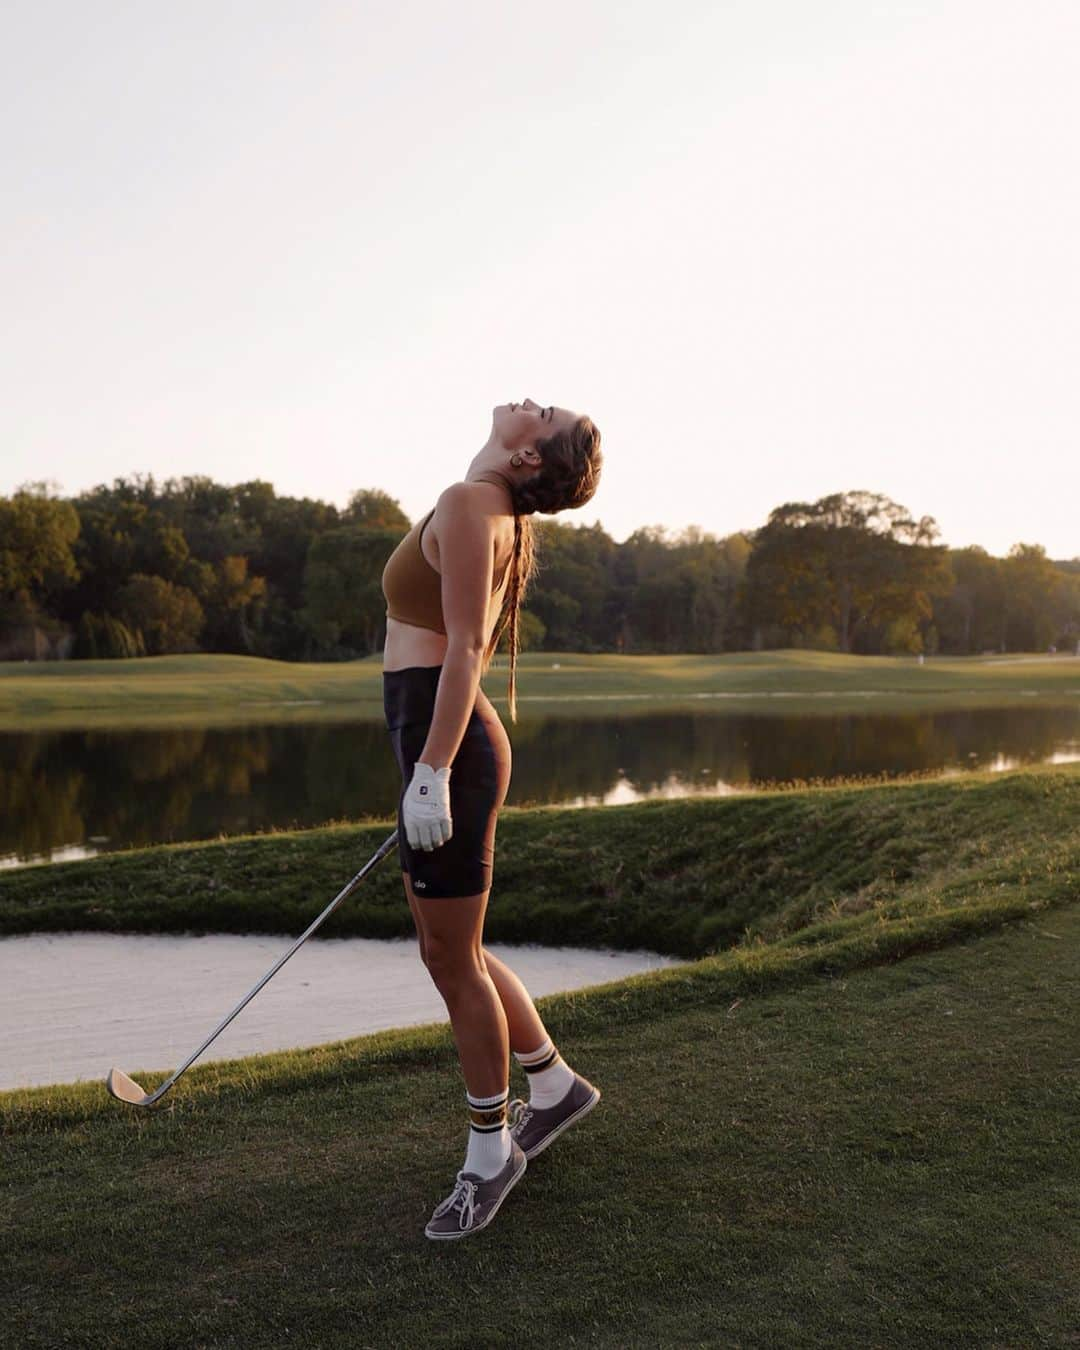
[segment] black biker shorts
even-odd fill
[[[408,873],[417,898],[448,898],[478,895],[491,887],[497,814],[504,792],[500,790],[502,763],[502,747],[494,743],[483,720],[474,706],[460,746],[451,765],[449,785],[452,822],[452,839],[429,852],[409,846],[400,807],[426,740],[432,718],[441,666],[425,667],[416,666],[383,673],[384,708],[387,726],[402,778],[398,804],[398,846],[402,870]]]

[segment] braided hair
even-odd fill
[[[511,721],[516,723],[516,662],[518,649],[519,615],[528,585],[537,572],[534,525],[529,518],[535,513],[550,514],[584,505],[592,498],[598,485],[602,464],[600,431],[588,417],[581,416],[573,426],[536,442],[536,448],[544,461],[539,471],[512,490],[515,519],[515,535],[509,582],[500,617],[485,652],[484,669],[488,667],[504,631],[508,631],[510,663],[508,698]]]

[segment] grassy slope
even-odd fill
[[[870,935],[851,916],[846,940],[713,957],[690,971],[638,977],[603,993],[540,1000],[559,1046],[605,1092],[599,1110],[534,1162],[489,1231],[458,1244],[431,1244],[422,1224],[462,1163],[465,1128],[453,1043],[445,1026],[381,1035],[315,1054],[278,1056],[195,1072],[168,1108],[148,1118],[107,1103],[101,1087],[0,1098],[10,1108],[0,1203],[0,1286],[11,1345],[176,1346],[515,1346],[527,1338],[568,1346],[1018,1347],[1075,1345],[1080,1316],[1080,1148],[1076,1046],[1080,1043],[1080,905],[1022,917],[999,931],[891,962],[915,936],[879,922]],[[876,941],[876,969],[850,970]]]
[[[617,700],[621,712],[687,705],[725,706],[728,695],[740,709],[759,699],[770,708],[780,698],[785,711],[813,711],[824,698],[830,712],[846,707],[902,707],[929,696],[935,706],[972,706],[1021,702],[1033,696],[1071,702],[1080,692],[1080,661],[1075,658],[933,658],[920,668],[911,657],[863,657],[811,651],[788,650],[715,656],[629,656],[546,653],[525,655],[518,670],[522,713],[595,710],[595,701]],[[0,729],[72,726],[315,718],[381,716],[381,657],[344,664],[294,664],[236,656],[186,656],[110,662],[50,663],[0,663]],[[506,662],[502,658],[485,678],[485,688],[495,702],[505,702]]]
[[[647,802],[592,810],[510,809],[499,820],[497,873],[485,929],[489,940],[643,947],[687,957],[798,933],[830,932],[829,924],[855,918],[868,925],[892,914],[933,915],[1008,898],[1058,903],[1080,890],[1080,763],[1003,774],[983,773],[942,780]],[[256,931],[298,934],[372,854],[393,826],[388,822],[147,849],[0,875],[0,933],[80,929],[143,931]],[[393,853],[326,924],[325,935],[402,936],[413,933]]]
[[[513,922],[613,940],[647,929],[701,951],[748,918],[743,943],[687,966],[539,1001],[563,1053],[604,1089],[601,1109],[532,1165],[490,1233],[447,1248],[428,1243],[420,1230],[460,1164],[465,1136],[456,1048],[446,1025],[387,1032],[332,1046],[196,1068],[152,1117],[122,1110],[95,1084],[0,1094],[4,1166],[0,1200],[0,1292],[13,1345],[125,1344],[134,1323],[145,1346],[502,1346],[521,1341],[522,1326],[543,1325],[565,1345],[1067,1346],[1080,1318],[1080,1142],[1076,1133],[1080,1028],[1080,766],[931,783],[660,803],[591,812],[510,812],[499,865],[511,874],[541,856],[550,886],[576,884],[579,904],[558,916],[550,897],[515,909],[503,889],[491,912]],[[336,875],[383,826],[159,850],[4,878],[0,911],[33,915],[43,887],[81,923],[104,917],[106,926],[204,904],[196,878],[222,878],[228,903],[277,904],[292,928],[325,900],[307,895],[317,863]],[[405,911],[390,867],[385,914]],[[582,876],[616,877],[582,899]]]

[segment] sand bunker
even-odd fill
[[[0,1026],[4,1028],[0,1089],[103,1078],[114,1063],[130,1071],[171,1068],[182,1062],[291,944],[288,936],[209,935],[200,937],[77,933],[16,936],[0,940]],[[323,1043],[386,1028],[448,1020],[444,1004],[420,960],[415,940],[313,939],[303,946],[207,1051],[207,1061]],[[679,962],[654,953],[485,944],[514,969],[534,997],[599,984]]]

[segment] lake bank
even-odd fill
[[[1075,885],[1080,857],[1080,764],[996,774],[983,773],[908,783],[773,791],[741,796],[659,800],[593,809],[526,808],[504,810],[498,825],[496,875],[484,931],[490,940],[654,951],[677,957],[698,957],[740,943],[771,941],[847,914],[880,914],[899,904],[932,911],[995,896],[1000,886],[1051,898]],[[384,841],[394,821],[384,821],[137,850],[82,861],[0,873],[0,934],[69,931],[299,933]],[[328,922],[326,936],[407,937],[414,931],[393,857],[374,870]]]
[[[770,708],[776,701],[812,712],[825,699],[831,708],[858,709],[868,703],[895,711],[927,699],[937,706],[1001,706],[1034,698],[1071,702],[1080,697],[1080,658],[1039,654],[985,657],[929,657],[921,667],[914,657],[849,656],[803,649],[753,653],[653,656],[564,653],[524,653],[518,664],[518,693],[522,718],[537,710],[549,715],[579,713],[601,700],[631,712],[638,706],[673,708],[699,706],[704,701]],[[0,729],[206,724],[382,717],[381,655],[343,664],[292,664],[251,657],[198,655],[74,663],[0,663]],[[501,711],[505,709],[507,658],[500,657],[483,679],[484,690]]]

